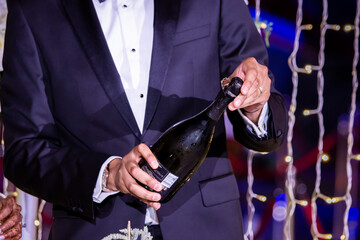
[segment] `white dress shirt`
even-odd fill
[[[131,108],[140,131],[143,131],[149,77],[153,39],[154,1],[136,0],[108,0],[104,1],[92,0],[111,54],[120,77]],[[106,161],[101,168],[96,187],[94,190],[93,200],[96,202],[101,202],[108,196],[116,193],[106,193],[101,191],[102,173],[109,162],[117,157],[113,156]],[[145,225],[158,224],[158,220],[154,209],[148,206],[146,214]]]
[[[100,3],[99,0],[93,0],[94,6],[113,59],[120,76],[121,80],[123,86],[140,131],[142,132],[143,128],[148,87],[153,38],[154,2],[141,0],[107,0]]]
[[[142,133],[144,121],[151,59],[153,40],[154,1],[150,0],[92,0],[111,54],[119,74],[129,102],[139,128]],[[93,195],[94,202],[100,203],[107,197],[118,192],[102,192],[102,173],[109,162],[113,160],[116,156],[108,158],[101,168]],[[247,123],[252,132],[261,138],[266,135],[266,125],[261,123],[267,123],[268,111],[267,103],[262,112],[259,122],[259,126],[256,126],[239,111]],[[146,214],[145,224],[150,225],[159,223],[154,209],[148,206]]]

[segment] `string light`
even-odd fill
[[[262,202],[266,202],[267,198],[266,196],[261,195],[257,195],[256,198],[257,199]]]
[[[268,22],[265,20],[260,20],[260,0],[256,0],[255,3],[255,17],[254,22],[257,29],[260,34],[261,34],[261,30],[264,30],[265,34],[264,38],[266,46],[269,47],[269,37],[271,33],[273,24],[272,22]],[[246,0],[245,1],[248,5],[248,1]]]
[[[354,21],[354,40],[353,45],[354,49],[354,53],[352,65],[352,86],[351,103],[349,121],[347,144],[346,170],[348,180],[346,192],[344,196],[344,200],[346,204],[346,207],[343,218],[343,226],[344,224],[343,231],[344,239],[349,239],[349,235],[348,218],[352,202],[351,192],[352,184],[352,171],[351,160],[353,155],[352,150],[354,142],[353,129],[356,107],[356,96],[358,88],[359,83],[358,78],[357,67],[359,60],[359,32],[360,10],[360,0],[357,1],[356,15]]]
[[[334,204],[340,201],[345,201],[346,205],[343,221],[343,233],[344,239],[349,239],[348,216],[349,210],[352,202],[350,192],[352,184],[352,169],[350,161],[352,155],[353,139],[353,125],[356,106],[356,93],[358,85],[357,74],[353,74],[353,89],[350,113],[347,156],[346,170],[348,179],[347,188],[345,195],[341,197],[329,197],[322,194],[320,190],[321,176],[321,162],[329,160],[329,156],[323,153],[323,137],[325,132],[322,111],[324,96],[323,97],[324,82],[323,69],[325,62],[325,37],[327,30],[331,30],[340,31],[340,25],[330,24],[327,23],[328,15],[328,1],[323,0],[323,9],[321,27],[320,44],[320,48],[318,56],[318,63],[319,63],[317,76],[318,82],[317,86],[318,94],[318,105],[316,113],[318,117],[319,132],[318,147],[318,156],[316,164],[316,176],[315,187],[313,192],[311,201],[312,215],[311,234],[312,232],[313,239],[325,238],[326,239],[331,239],[333,235],[319,233],[316,222],[317,218],[317,206],[316,201],[319,197],[329,204]],[[359,53],[358,48],[358,32],[359,30],[355,28],[354,48],[353,73],[356,73],[356,68],[358,61],[358,57]],[[355,24],[358,28],[359,24],[359,5],[360,1],[358,0],[357,5],[357,12],[355,20]]]
[[[247,198],[248,212],[248,220],[247,229],[244,235],[244,239],[247,240],[253,240],[254,238],[253,225],[253,220],[255,213],[255,207],[253,203],[253,199],[257,199],[262,202],[264,202],[268,199],[265,196],[254,193],[253,190],[254,177],[252,169],[252,166],[254,155],[258,153],[251,150],[249,150],[247,158],[248,175],[247,178],[248,186],[247,195],[246,200]]]
[[[289,163],[290,162],[292,161],[292,157],[288,155],[288,156],[285,157],[285,162]]]
[[[296,58],[299,48],[299,42],[300,36],[302,31],[307,30],[312,30],[313,26],[310,24],[302,25],[302,18],[303,14],[302,9],[302,0],[298,0],[298,5],[296,17],[296,30],[294,42],[293,50],[291,54],[288,59],[288,64],[292,72],[292,80],[293,88],[291,98],[291,103],[288,114],[289,116],[288,126],[287,143],[287,155],[285,160],[288,164],[286,172],[285,190],[288,197],[287,209],[286,214],[284,228],[284,239],[288,240],[292,239],[292,228],[291,226],[295,209],[297,203],[303,203],[300,205],[305,206],[305,201],[296,200],[294,191],[296,182],[296,169],[293,165],[294,161],[293,156],[293,148],[292,143],[294,127],[296,119],[295,114],[297,106],[297,102],[296,100],[298,88],[298,73],[309,73],[310,69],[313,70],[313,67],[309,68],[309,64],[303,68],[299,68],[297,65]],[[305,116],[311,113],[309,110],[302,112]]]
[[[312,30],[313,29],[313,25],[311,24],[306,24],[308,25],[304,25],[304,28],[307,30]]]
[[[308,206],[308,201],[304,200],[295,200],[296,204],[298,204],[304,207],[307,206]]]
[[[304,206],[308,206],[308,201],[304,200],[303,200],[296,202],[300,205],[306,207]]]
[[[345,25],[344,27],[344,31],[347,32],[351,31],[355,28],[354,27],[353,25]]]
[[[310,110],[306,109],[303,111],[303,115],[305,116],[309,116],[310,114]]]
[[[264,202],[268,199],[265,196],[254,193],[253,190],[254,177],[252,169],[253,159],[255,154],[268,154],[265,152],[256,152],[249,150],[247,158],[247,162],[248,172],[247,181],[248,185],[247,194],[248,215],[247,228],[243,238],[246,240],[253,240],[254,238],[253,224],[253,220],[255,213],[255,207],[253,203],[253,199],[257,199],[262,202]],[[265,29],[265,37],[266,45],[269,46],[268,39],[270,34],[271,28],[272,23],[267,24],[266,22],[260,22],[260,0],[255,0],[255,18],[254,22],[260,34],[261,34],[260,28]],[[244,1],[248,4],[247,0]]]
[[[46,201],[45,200],[41,200],[40,204],[38,208],[38,219],[40,219],[36,221],[39,221],[37,236],[37,239],[42,239],[42,214],[44,207],[46,203]]]
[[[312,69],[313,70],[311,65],[305,65],[304,70],[305,68],[305,70],[308,74],[312,73]]]
[[[265,155],[269,153],[270,152],[257,152],[258,154]]]
[[[322,161],[324,162],[328,162],[330,158],[327,154],[323,154],[321,157]]]
[[[288,60],[289,66],[292,71],[292,75],[293,89],[291,103],[289,111],[289,126],[287,144],[288,156],[284,159],[288,163],[286,185],[286,191],[289,197],[287,215],[285,220],[284,233],[285,239],[292,239],[291,224],[295,207],[295,203],[302,205],[300,201],[295,199],[294,195],[295,179],[296,170],[293,166],[293,152],[292,145],[293,129],[295,122],[296,101],[298,82],[298,73],[305,73],[310,74],[313,70],[317,70],[317,80],[318,102],[317,108],[313,110],[305,109],[302,114],[305,116],[316,114],[318,118],[319,129],[318,150],[318,155],[316,165],[316,181],[314,190],[311,201],[312,215],[311,234],[315,240],[320,238],[327,239],[331,239],[333,235],[319,233],[316,222],[317,216],[317,208],[316,201],[319,197],[329,204],[334,204],[345,200],[346,208],[343,221],[344,227],[341,239],[348,239],[349,235],[347,220],[350,206],[351,206],[351,197],[350,193],[352,181],[352,171],[350,159],[360,160],[360,154],[356,155],[352,155],[353,139],[353,125],[356,106],[356,93],[358,86],[357,72],[356,67],[358,63],[359,49],[358,51],[360,4],[360,0],[357,1],[357,7],[354,27],[353,25],[344,25],[344,31],[355,30],[354,45],[354,55],[352,72],[353,78],[353,89],[350,113],[347,156],[347,161],[346,165],[348,181],[346,194],[341,197],[329,197],[324,195],[320,192],[321,172],[321,162],[329,161],[329,156],[323,153],[323,137],[325,132],[322,111],[324,98],[323,95],[324,83],[323,68],[325,61],[325,35],[327,30],[340,31],[340,25],[327,23],[328,13],[328,2],[323,0],[323,9],[321,26],[320,47],[318,58],[318,66],[307,65],[303,68],[299,68],[296,62],[296,58],[299,48],[299,41],[300,35],[303,30],[312,30],[312,24],[302,25],[302,18],[303,14],[302,9],[303,0],[298,0],[298,6],[296,20],[296,31],[293,50]]]
[[[317,198],[319,198],[323,200],[328,204],[332,204],[337,203],[341,201],[344,201],[345,200],[345,196],[337,197],[330,197],[325,195],[321,193],[318,193],[317,196]]]
[[[266,22],[260,22],[260,28],[262,29],[266,29],[268,25]]]
[[[35,220],[34,223],[35,226],[38,227],[40,226],[40,221],[39,220]]]
[[[319,234],[319,237],[322,238],[328,239],[332,239],[332,234]]]
[[[290,109],[288,109],[292,112],[295,112],[296,111],[296,107],[295,106],[291,104],[290,107]],[[293,73],[294,75],[298,73]]]

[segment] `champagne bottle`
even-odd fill
[[[224,112],[228,104],[239,94],[243,82],[239,77],[231,78],[231,82],[220,91],[214,101],[204,110],[198,114],[190,118],[177,123],[164,132],[151,148],[159,163],[158,169],[153,169],[143,158],[139,163],[140,168],[157,180],[163,185],[163,189],[160,193],[162,197],[160,201],[162,203],[169,201],[174,195],[188,180],[192,175],[200,166],[204,160],[209,150],[216,124]],[[150,190],[147,186],[143,186],[147,189]]]

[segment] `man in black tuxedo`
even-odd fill
[[[172,240],[195,239],[243,239],[243,233],[238,188],[227,153],[224,119],[219,120],[209,154],[199,169],[170,202],[160,205],[158,193],[148,191],[138,185],[137,180],[158,191],[162,188],[161,184],[140,170],[138,163],[142,156],[152,167],[157,168],[157,162],[149,147],[172,124],[198,113],[212,101],[220,89],[220,78],[238,76],[244,80],[241,94],[229,105],[228,115],[233,125],[235,138],[246,147],[260,151],[272,151],[280,145],[286,131],[286,111],[281,95],[273,89],[272,77],[267,68],[267,52],[250,16],[247,7],[242,0],[133,0],[12,0],[8,2],[9,11],[4,54],[4,75],[1,98],[5,131],[5,175],[21,189],[53,204],[53,220],[50,239],[99,239],[126,227],[130,219],[132,227],[141,228],[145,225],[155,226],[159,235],[158,239]]]

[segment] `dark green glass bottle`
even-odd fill
[[[153,170],[144,159],[140,161],[139,166],[143,170],[156,179],[161,182],[164,187],[160,193],[162,197],[160,201],[162,203],[169,201],[174,195],[188,180],[192,175],[200,166],[208,153],[213,136],[216,124],[224,112],[227,106],[240,92],[243,81],[239,77],[234,77],[227,86],[220,90],[214,101],[204,110],[198,114],[190,118],[177,123],[164,132],[151,148],[152,151],[159,161],[159,167]]]

